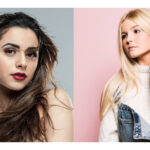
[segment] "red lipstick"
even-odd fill
[[[19,72],[12,74],[13,78],[17,80],[23,80],[27,77],[26,74]]]

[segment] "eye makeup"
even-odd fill
[[[20,51],[20,46],[16,44],[12,43],[7,43],[2,46],[2,47],[5,54],[9,56],[13,56],[18,52]],[[34,59],[37,58],[39,51],[38,53],[39,47],[39,46],[35,47],[28,47],[25,51],[25,56],[30,59]]]

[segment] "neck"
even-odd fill
[[[142,56],[138,58],[138,64],[141,65],[150,66],[150,51],[148,52]]]

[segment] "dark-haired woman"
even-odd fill
[[[72,107],[70,99],[68,95],[64,90],[58,89],[54,80],[52,71],[55,61],[57,61],[57,51],[55,46],[51,40],[41,29],[37,21],[33,18],[21,12],[16,13],[0,15],[0,142],[32,142],[37,141],[41,142],[46,141],[73,141],[73,116]],[[46,90],[47,81],[49,81],[53,87],[52,89]]]

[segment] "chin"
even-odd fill
[[[8,89],[14,91],[20,91],[25,88],[26,85],[11,85],[13,86],[9,86]]]
[[[138,58],[140,56],[137,54],[132,54],[134,53],[130,54],[129,53],[129,57],[133,59]]]
[[[16,91],[20,91],[25,87],[16,87],[18,88],[14,87],[13,89],[13,87],[9,90]]]

